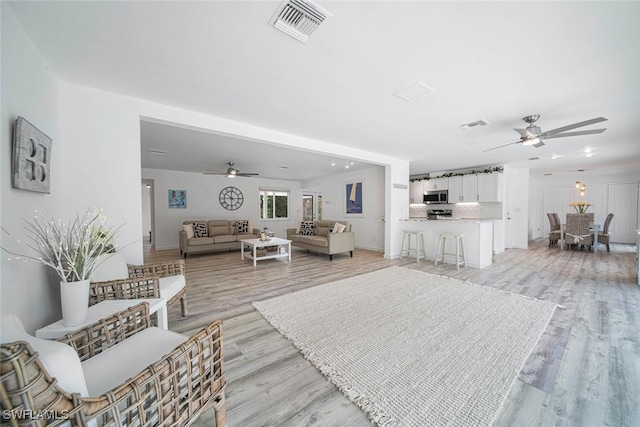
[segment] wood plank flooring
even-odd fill
[[[294,248],[292,263],[275,260],[260,261],[255,269],[249,261],[241,261],[239,251],[190,256],[186,261],[189,316],[182,319],[178,304],[169,310],[169,328],[190,335],[214,319],[223,319],[226,371],[228,384],[226,393],[229,426],[372,426],[365,414],[330,383],[281,335],[254,311],[250,303],[363,273],[396,265],[452,277],[526,296],[554,302],[561,305],[519,375],[494,425],[503,426],[640,426],[640,287],[636,286],[635,263],[635,245],[612,244],[610,252],[563,251],[547,247],[547,240],[532,241],[528,250],[511,249],[494,257],[494,264],[484,269],[464,268],[458,271],[454,267],[410,260],[385,260],[381,253],[357,249],[352,257],[337,254],[331,262],[325,257]],[[146,249],[145,261],[176,259],[178,251],[155,251]],[[194,422],[195,426],[215,425],[211,410]]]

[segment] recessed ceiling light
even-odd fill
[[[278,166],[279,169],[289,169],[289,167],[287,166]]]
[[[354,162],[350,162],[350,165],[354,165]]]
[[[586,154],[586,157],[592,157],[593,155],[594,154],[590,152]]]
[[[593,150],[589,147],[585,148],[584,151],[583,149],[584,153],[589,153]]]
[[[150,149],[147,151],[151,154],[158,155],[164,155],[168,152],[166,150],[156,149]]]
[[[332,162],[331,165],[333,167],[336,165],[335,162]]]
[[[418,81],[405,88],[393,93],[393,95],[398,97],[406,101],[411,101],[419,97],[435,90],[435,89],[431,87],[422,81]]]
[[[554,160],[562,156],[558,155],[552,155],[551,159]]]
[[[346,165],[345,168],[348,169],[349,167],[349,165]]]

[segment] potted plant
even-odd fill
[[[582,214],[586,213],[586,210],[592,205],[588,202],[582,201],[575,201],[577,202],[573,202],[568,206],[574,207],[577,213]]]
[[[32,220],[25,220],[25,229],[30,243],[20,242],[30,251],[31,255],[18,254],[3,248],[7,253],[41,263],[53,269],[60,278],[60,285],[61,303],[64,326],[74,326],[86,322],[89,294],[89,277],[98,264],[98,260],[101,254],[113,251],[114,247],[114,240],[119,230],[110,228],[107,216],[100,210],[90,208],[82,215],[76,215],[75,219],[70,220],[66,223],[61,220],[53,220],[36,211]]]

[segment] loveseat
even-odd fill
[[[194,221],[190,220],[183,222],[183,226],[179,233],[180,255],[187,259],[188,254],[236,249],[240,249],[240,240],[244,239],[260,237],[260,229],[251,229],[249,221],[245,220],[212,220]]]
[[[329,255],[329,260],[332,260],[332,255],[349,251],[351,257],[353,257],[354,243],[354,234],[351,230],[351,225],[345,221],[320,220],[318,221],[302,221],[297,229],[287,229],[287,239],[292,241],[291,245],[306,249],[315,252]]]

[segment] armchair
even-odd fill
[[[107,299],[163,298],[167,299],[167,309],[180,300],[182,316],[187,316],[186,284],[184,270],[184,260],[180,260],[140,265],[128,265],[123,255],[119,253],[110,253],[102,256],[97,267],[92,273],[90,279],[90,287],[89,306]]]
[[[2,325],[0,404],[5,418],[13,426],[53,425],[106,426],[178,426],[187,425],[209,407],[214,407],[217,427],[226,426],[226,410],[224,392],[226,385],[223,356],[222,321],[215,321],[191,337],[149,326],[148,303],[141,303],[56,341],[43,340],[27,335],[18,318],[11,315],[3,316]],[[35,423],[33,416],[44,417]]]

